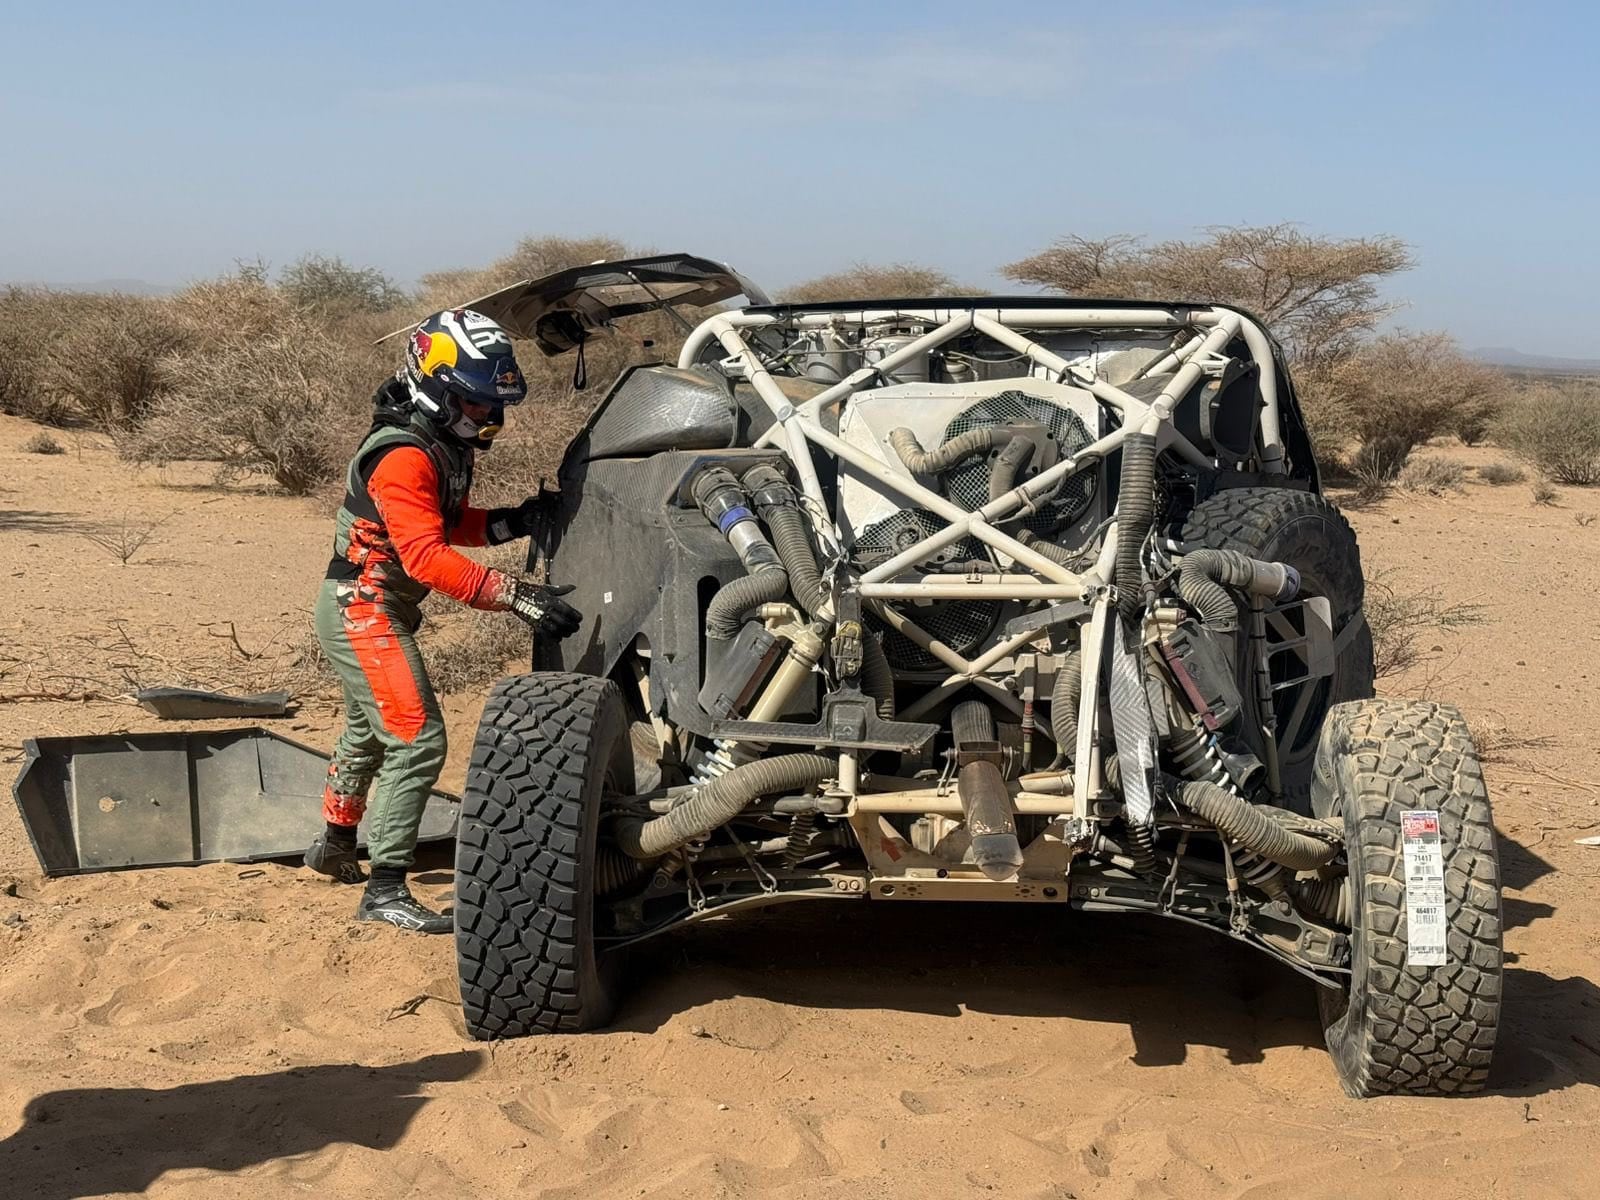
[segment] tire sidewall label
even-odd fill
[[[1406,967],[1433,967],[1445,965],[1448,961],[1443,854],[1438,810],[1411,810],[1400,813],[1406,907]]]

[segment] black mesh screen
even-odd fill
[[[975,404],[950,422],[944,433],[942,445],[973,429],[1024,422],[1042,425],[1056,443],[1064,459],[1094,440],[1078,414],[1051,401],[1010,389]],[[1066,479],[1055,496],[1020,523],[1037,533],[1046,534],[1083,516],[1093,498],[1096,484],[1094,472],[1084,471]],[[991,461],[987,458],[972,459],[946,474],[943,481],[945,494],[970,511],[988,503]]]

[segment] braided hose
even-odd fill
[[[992,427],[971,430],[952,439],[933,451],[924,450],[911,429],[900,427],[889,431],[888,441],[904,465],[915,474],[938,475],[980,454],[986,454],[997,443],[997,430]]]
[[[1296,815],[1272,807],[1255,805],[1208,781],[1181,781],[1168,777],[1168,788],[1181,804],[1212,825],[1226,837],[1270,861],[1297,871],[1309,871],[1324,866],[1338,855],[1339,847],[1310,834],[1290,827]]]
[[[651,818],[625,817],[615,821],[614,834],[618,847],[635,859],[654,859],[729,822],[760,796],[808,789],[837,773],[836,759],[817,754],[799,753],[758,760],[740,765],[690,793],[665,814]]]

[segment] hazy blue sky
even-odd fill
[[[992,286],[996,269],[1068,233],[1186,235],[1207,224],[1294,221],[1322,234],[1396,233],[1414,246],[1420,265],[1393,285],[1409,327],[1449,327],[1469,346],[1511,345],[1537,353],[1599,356],[1600,16],[1585,4],[1380,3],[793,3],[781,5],[662,3],[103,3],[5,4],[0,99],[6,146],[0,174],[0,280],[182,282],[258,256],[280,265],[307,251],[333,252],[409,280],[431,269],[487,262],[525,233],[612,233],[633,243],[720,257],[773,287],[861,260],[918,259]]]

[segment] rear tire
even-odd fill
[[[1320,596],[1329,599],[1335,638],[1354,620],[1363,621],[1335,659],[1333,674],[1276,693],[1274,705],[1278,726],[1279,769],[1284,806],[1306,813],[1320,730],[1329,708],[1338,703],[1371,697],[1374,683],[1372,639],[1363,617],[1364,583],[1356,535],[1336,506],[1317,493],[1277,488],[1240,488],[1223,490],[1195,506],[1184,522],[1183,537],[1188,544],[1236,551],[1258,559],[1287,563],[1301,574],[1301,596]],[[1247,623],[1238,637],[1239,684],[1247,702],[1245,719],[1259,725],[1253,664],[1248,661]]]
[[[584,675],[538,672],[501,680],[486,702],[471,756],[456,848],[456,949],[467,1032],[480,1040],[549,1032],[579,1032],[606,1024],[614,1013],[617,996],[618,955],[597,953],[595,905],[599,815],[605,794],[632,795],[634,769],[626,707],[616,686],[608,680]]]
[[[1346,1093],[1359,1098],[1382,1094],[1462,1094],[1480,1090],[1487,1079],[1498,1025],[1502,983],[1501,892],[1490,805],[1473,741],[1462,715],[1453,707],[1418,701],[1372,700],[1335,707],[1323,730],[1312,797],[1317,816],[1343,816],[1349,873],[1352,975],[1344,991],[1318,990],[1326,1041]],[[1444,872],[1447,964],[1440,966],[1407,966],[1408,931],[1401,813],[1408,810],[1438,811]]]

